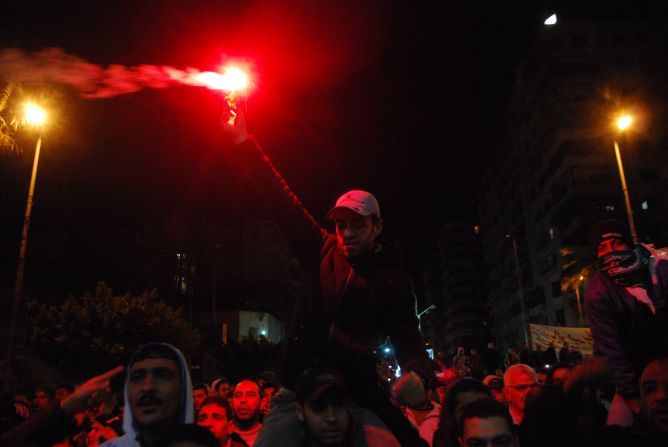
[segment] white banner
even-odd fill
[[[581,352],[583,356],[593,356],[593,341],[590,328],[564,327],[530,324],[530,333],[532,344],[532,349],[536,350],[537,348],[546,349],[551,342],[557,351],[566,343],[577,348]]]

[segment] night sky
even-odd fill
[[[251,62],[256,83],[248,101],[248,126],[311,213],[324,222],[323,216],[339,195],[349,189],[368,189],[378,196],[385,221],[385,240],[401,240],[407,265],[416,280],[429,260],[439,225],[449,218],[473,218],[475,191],[488,156],[504,137],[504,109],[513,83],[513,71],[556,3],[556,13],[579,18],[657,14],[656,2],[558,2],[536,1],[497,2],[401,1],[298,1],[254,0],[37,2],[4,1],[0,21],[0,48],[18,48],[28,53],[54,47],[98,65],[164,65],[213,70],[230,58]],[[217,125],[221,104],[221,94],[191,85],[156,89],[106,99],[84,100],[69,87],[30,83],[22,92],[38,91],[58,117],[45,133],[28,254],[27,284],[60,282],[53,290],[78,291],[93,288],[94,279],[121,278],[134,265],[100,258],[106,235],[116,242],[130,228],[148,228],[166,221],[173,225],[224,228],[232,222],[264,217],[260,201],[231,163]],[[1,288],[12,288],[34,136],[23,132],[19,137],[24,153],[2,153],[2,215],[7,217],[2,233]]]

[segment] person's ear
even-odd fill
[[[382,219],[379,219],[373,222],[373,233],[374,239],[378,237],[382,231],[383,227],[383,223]]]
[[[304,412],[303,408],[300,404],[295,402],[294,405],[295,412],[298,420],[303,423],[304,421]]]
[[[506,401],[509,401],[510,399],[509,392],[509,388],[505,386],[503,388],[503,394]]]

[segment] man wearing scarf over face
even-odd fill
[[[666,300],[668,296],[668,258],[659,256],[652,246],[642,244],[635,246],[625,225],[615,220],[605,220],[594,225],[589,234],[589,240],[597,253],[599,270],[589,283],[585,291],[586,311],[593,338],[595,356],[605,357],[612,372],[616,391],[608,416],[608,425],[630,426],[633,422],[633,416],[638,414],[640,410],[638,380],[640,373],[647,363],[658,355],[668,353],[668,324]]]

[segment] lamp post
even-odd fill
[[[519,299],[521,307],[521,312],[523,328],[525,343],[529,346],[529,337],[527,327],[527,322],[524,298],[523,285],[521,277],[521,273],[519,261],[517,243],[515,237],[511,234],[506,234],[506,238],[512,240],[515,268],[518,285],[518,289]]]
[[[10,323],[8,349],[8,358],[6,366],[6,376],[7,380],[6,387],[11,379],[12,365],[15,358],[16,344],[16,336],[18,321],[18,317],[22,306],[23,296],[23,287],[25,264],[25,260],[31,216],[36,178],[42,141],[40,127],[46,120],[46,112],[38,106],[29,102],[24,108],[25,116],[24,121],[38,129],[38,138],[36,144],[34,159],[27,200],[21,237],[14,292],[14,300]]]
[[[621,155],[617,138],[614,139],[614,147],[622,188],[624,195],[626,209],[629,227],[634,244],[638,244],[638,237],[635,225],[632,208],[628,191]],[[631,124],[633,120],[630,115],[621,115],[616,121],[616,125],[621,135]]]
[[[416,315],[418,319],[418,323],[420,330],[421,328],[421,317],[425,314],[430,312],[431,311],[436,309],[437,307],[436,305],[432,304],[425,309],[421,311],[416,313]]]
[[[583,309],[581,299],[580,289],[581,283],[585,279],[583,275],[580,275],[576,284],[575,290],[578,309],[578,311],[579,323],[582,324],[583,320]]]

